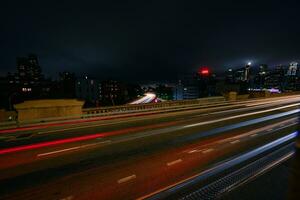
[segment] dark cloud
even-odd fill
[[[38,54],[45,73],[53,75],[60,71],[67,70],[73,71],[78,74],[87,73],[100,78],[113,77],[127,80],[158,79],[174,79],[180,73],[194,69],[202,65],[212,66],[215,71],[221,71],[224,66],[237,65],[242,63],[249,59],[257,62],[275,64],[299,59],[298,47],[300,42],[299,34],[300,30],[299,26],[298,1],[179,1],[175,0],[155,1],[122,1],[8,1],[2,4],[0,10],[1,29],[0,27],[1,56],[0,65],[2,74],[15,69],[15,57],[25,55],[32,52]]]

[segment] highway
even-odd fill
[[[56,123],[49,125],[39,125],[22,128],[0,130],[0,199],[122,199],[145,199],[174,186],[210,168],[213,164],[221,162],[233,156],[258,148],[263,145],[296,131],[297,126],[300,101],[300,95],[236,102],[225,102],[221,104],[202,106],[194,106],[190,108],[170,110],[165,112],[145,113],[138,115],[105,119],[75,121],[71,123]]]

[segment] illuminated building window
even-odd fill
[[[31,92],[33,90],[30,88],[22,88],[22,91],[25,92]]]

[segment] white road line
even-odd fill
[[[248,107],[250,106],[265,105],[267,103],[269,104],[274,103],[281,102],[285,102],[287,100],[291,100],[290,102],[295,100],[299,97],[296,97],[292,99],[291,99],[284,97],[285,98],[276,99],[278,100],[268,101],[266,102],[266,100],[258,101],[257,102],[259,103],[251,103],[251,100],[249,103],[251,104],[247,104],[246,106]]]
[[[50,155],[64,152],[80,149],[89,147],[98,145],[99,144],[103,144],[112,142],[109,140],[107,140],[105,141],[89,144],[83,145],[69,148],[60,150],[53,151],[45,153],[38,154],[37,157],[41,157]]]
[[[195,115],[195,117],[202,116],[206,116],[211,114],[209,113],[205,114]]]
[[[134,120],[132,119],[127,119],[129,120],[125,120],[117,122],[106,123],[100,124],[96,124],[81,126],[67,128],[54,130],[42,131],[38,132],[38,134],[52,133],[66,131],[80,129],[96,127],[112,125],[121,124],[119,123],[124,123],[129,122]],[[73,125],[75,124],[71,124],[69,125]],[[87,123],[89,123],[88,121]]]
[[[117,182],[120,184],[128,181],[136,178],[136,176],[134,173],[133,175],[119,179]]]
[[[169,166],[182,162],[182,159],[178,159],[167,163],[167,166]]]
[[[239,143],[241,141],[239,140],[234,140],[236,141],[232,141],[229,143],[234,144]]]
[[[289,124],[289,126],[297,124],[298,123],[291,123],[295,121],[293,117],[292,119],[285,120],[279,123],[273,124],[263,127],[247,132],[243,133],[243,134],[227,138],[214,142],[198,146],[199,147],[194,147],[187,150],[183,150],[182,153],[194,153],[203,151],[203,149],[207,146],[211,146],[217,144],[227,143],[233,140],[238,140],[247,137],[255,137],[259,135],[258,133],[260,133],[262,134],[266,132],[266,130],[279,125],[280,124]],[[197,150],[197,148],[202,148],[202,150]]]
[[[203,150],[199,150],[195,149],[197,150],[192,150],[188,152],[189,154],[194,153],[201,152]]]
[[[75,127],[60,129],[56,130],[42,131],[38,132],[38,134],[52,133],[59,132],[67,131],[72,130],[87,128],[95,127],[99,126],[103,126],[103,124],[95,124],[97,125],[93,125],[85,126]]]
[[[105,141],[99,142],[90,144],[82,145],[81,144],[80,148],[84,148],[94,146],[100,144],[111,143],[111,140],[107,140]]]
[[[214,151],[214,149],[212,148],[208,148],[210,149],[207,149],[201,152],[204,154],[208,153],[212,151]]]
[[[73,150],[82,148],[79,146],[75,147],[59,150],[50,152],[39,154],[38,153],[37,157],[47,156],[48,155],[55,154],[59,153]]]
[[[273,111],[282,109],[296,106],[300,105],[300,103],[296,103],[294,104],[293,104],[285,106],[275,108],[259,111],[248,113],[232,116],[225,118],[215,120],[207,121],[202,122],[188,125],[183,126],[183,128],[188,128],[198,126],[210,124],[214,123],[228,120],[233,119],[249,116],[259,114]],[[298,113],[299,111],[299,109],[295,109],[297,110]]]

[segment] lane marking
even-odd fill
[[[239,143],[241,141],[239,140],[234,140],[236,141],[232,141],[229,143],[234,144]]]
[[[50,155],[60,153],[74,150],[81,149],[89,147],[98,145],[99,144],[103,144],[112,142],[109,140],[106,141],[100,142],[89,144],[78,146],[65,149],[53,151],[45,153],[38,154],[37,157],[41,157]]]
[[[195,149],[197,150],[192,150],[188,152],[189,154],[194,153],[201,152],[203,150],[199,150]]]
[[[0,155],[10,153],[22,151],[27,150],[31,150],[40,148],[44,147],[55,146],[62,144],[71,143],[82,141],[92,140],[101,137],[103,138],[111,136],[119,135],[127,133],[130,133],[134,131],[143,131],[147,129],[150,129],[166,127],[174,125],[178,123],[179,122],[167,122],[165,123],[159,124],[149,125],[138,127],[134,127],[117,130],[110,131],[106,132],[102,132],[93,134],[80,136],[71,138],[61,139],[51,141],[47,141],[21,146],[12,147],[4,149],[0,149]]]
[[[300,103],[295,103],[297,104],[293,104],[285,106],[275,108],[259,111],[248,113],[232,116],[225,118],[223,118],[215,120],[206,121],[198,123],[183,126],[184,128],[188,128],[198,126],[209,124],[210,124],[214,123],[228,120],[233,119],[244,117],[245,117],[258,114],[269,112],[277,110],[281,110],[282,109],[296,106],[300,105]],[[300,110],[300,109],[295,109],[295,111],[299,112]]]
[[[182,159],[178,159],[167,163],[167,166],[171,166],[178,163],[182,162]]]
[[[295,98],[290,99],[286,97],[276,99],[272,101],[267,101],[268,104],[272,104],[280,102],[286,102],[286,100],[291,100],[288,102],[292,102],[298,99],[299,96],[298,95],[294,97]],[[251,102],[250,100],[249,102],[250,104],[245,105],[247,106],[247,107],[260,105],[264,105],[266,104],[266,100],[262,100],[260,103],[258,100],[258,103],[251,103]]]
[[[50,155],[59,153],[73,150],[82,148],[79,146],[75,147],[59,150],[50,152],[38,154],[37,157],[40,157]]]
[[[210,149],[203,150],[202,153],[204,154],[214,151],[214,149],[212,148],[208,148]]]
[[[136,175],[134,174],[120,179],[117,181],[118,183],[119,184],[129,181],[136,178]]]
[[[99,142],[90,144],[82,145],[81,144],[80,148],[84,148],[94,146],[101,144],[111,143],[111,140],[107,140],[105,141]]]
[[[227,143],[233,140],[244,139],[242,138],[249,137],[254,137],[258,136],[258,133],[263,134],[265,134],[266,130],[273,127],[277,126],[280,124],[288,124],[288,126],[292,126],[298,124],[296,123],[291,123],[296,121],[295,118],[291,118],[293,119],[288,119],[281,122],[275,124],[271,124],[264,127],[259,128],[254,130],[243,133],[239,135],[226,138],[213,142],[205,144],[195,147],[191,148],[187,150],[183,150],[182,153],[194,153],[194,151],[200,148],[202,148],[202,150],[198,150],[198,152],[202,151],[206,146],[211,146],[217,144]]]
[[[72,138],[62,139],[51,141],[44,142],[33,144],[21,146],[6,148],[8,149],[1,149],[0,151],[0,155],[3,154],[17,152],[27,150],[31,150],[44,147],[52,146],[56,146],[60,144],[89,140],[101,137],[106,137],[114,135],[119,135],[122,133],[126,133],[132,131],[137,131],[142,130],[149,126],[145,126],[143,127],[130,128],[126,129],[118,130],[107,132],[98,133],[89,135],[80,136]],[[267,112],[271,110],[275,110],[294,106],[299,104],[300,106],[300,103],[296,104],[295,104],[276,108],[268,110],[251,113],[249,113],[242,115],[232,116],[232,117],[215,120],[198,123],[185,126],[177,127],[176,130],[177,130],[200,125],[215,123],[217,122],[226,120],[236,118],[247,115],[251,115],[263,112]],[[290,111],[289,111],[282,114],[276,114],[282,116],[284,116],[285,115],[299,113],[300,109],[295,109]],[[170,125],[171,124],[177,124],[173,122],[167,122],[169,123],[154,125],[155,127],[159,127],[166,126],[166,124]],[[132,137],[131,140],[134,139],[139,138],[139,137]],[[144,135],[140,137],[144,137],[149,136],[144,134]],[[153,128],[153,126],[150,127]]]
[[[119,122],[115,122],[99,124],[95,124],[82,126],[73,127],[61,129],[53,130],[44,131],[40,131],[36,134],[42,134],[51,133],[67,131],[72,130],[81,129],[97,127],[112,125],[121,124],[119,123],[124,123],[129,122],[134,120],[132,119],[127,119],[129,120],[124,120]]]

